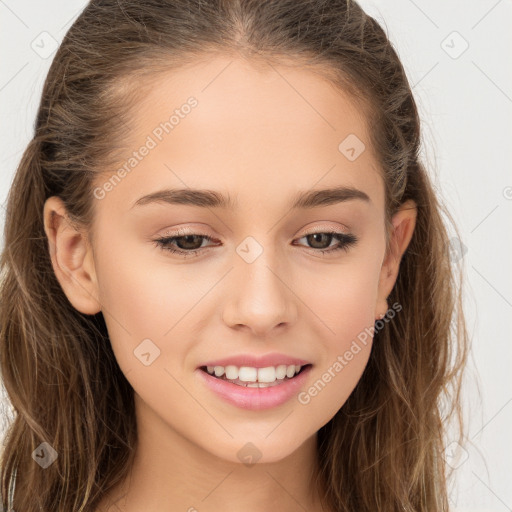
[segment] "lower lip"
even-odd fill
[[[240,386],[224,380],[217,378],[198,368],[196,371],[210,389],[224,400],[242,409],[257,410],[267,409],[281,405],[285,403],[298,393],[305,382],[312,367],[313,366],[309,365],[297,375],[291,379],[286,379],[280,384],[271,387],[261,388],[248,387]]]

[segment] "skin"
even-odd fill
[[[117,361],[135,391],[139,444],[130,476],[105,499],[97,510],[267,511],[322,510],[317,490],[307,483],[316,466],[317,431],[331,419],[353,391],[368,361],[372,340],[305,406],[295,398],[281,406],[261,411],[241,410],[213,394],[193,372],[202,362],[235,354],[280,352],[302,358],[314,364],[304,390],[317,381],[356,338],[388,309],[387,299],[398,274],[400,260],[412,236],[416,218],[415,204],[407,202],[393,218],[390,251],[385,252],[384,187],[369,140],[366,121],[350,98],[313,73],[302,68],[254,66],[247,61],[217,57],[205,63],[162,74],[136,108],[127,136],[127,155],[142,145],[154,128],[193,95],[199,103],[127,176],[101,199],[95,199],[94,239],[68,222],[63,204],[57,197],[48,198],[43,211],[54,271],[73,307],[86,314],[103,313]],[[138,198],[161,188],[210,188],[239,200],[236,210],[159,203],[130,208]],[[352,200],[308,210],[290,211],[290,201],[298,191],[349,185],[365,192],[371,201]],[[200,256],[184,258],[156,246],[154,240],[167,232],[170,237],[179,228],[190,228],[189,232],[210,235],[215,241],[203,240]],[[339,242],[305,237],[306,230],[321,233],[331,230],[358,236],[356,245],[322,256],[318,248],[333,248]],[[347,134],[355,134],[367,147],[353,162],[337,149]],[[134,349],[147,337],[160,349],[160,355],[147,367],[134,355]],[[262,254],[249,264],[235,250],[250,235],[264,248]],[[250,441],[262,455],[255,465],[243,465],[236,453]],[[99,177],[95,185],[105,184],[105,176]]]

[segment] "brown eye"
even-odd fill
[[[175,237],[176,243],[179,249],[188,250],[198,250],[201,246],[204,238],[200,235],[184,235],[186,236]]]
[[[316,233],[305,236],[312,245],[312,248],[319,249],[323,249],[328,248],[334,236],[333,234],[325,233]]]
[[[302,237],[306,239],[311,249],[316,249],[316,252],[329,253],[342,249],[346,251],[358,241],[357,237],[351,234],[347,234],[333,231],[324,232],[310,233]],[[338,244],[330,248],[329,247],[333,240],[337,240]]]
[[[197,234],[185,234],[187,235],[173,236],[169,236],[154,240],[157,246],[164,250],[181,255],[185,257],[197,255],[199,253],[204,249],[208,249],[210,247],[201,247],[204,240],[209,242],[214,241],[212,238],[207,235]],[[174,246],[178,248],[173,248]]]

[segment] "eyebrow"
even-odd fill
[[[204,189],[166,189],[157,191],[141,197],[136,201],[132,207],[158,203],[181,205],[186,205],[204,208],[214,208],[235,209],[237,204],[229,195],[225,196],[216,191]],[[356,199],[371,203],[369,196],[364,192],[358,189],[351,187],[336,187],[327,189],[306,191],[297,193],[292,199],[291,209],[310,209],[318,207],[326,206]]]

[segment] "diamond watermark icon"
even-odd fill
[[[236,251],[243,260],[247,263],[251,263],[255,261],[263,252],[263,247],[258,243],[254,237],[250,236],[247,237],[237,246]]]
[[[49,33],[43,30],[31,43],[31,47],[34,52],[42,59],[46,59],[52,55],[58,47],[58,41]]]
[[[48,467],[57,459],[58,455],[57,451],[47,442],[42,442],[32,453],[32,457],[44,470]]]
[[[453,262],[457,262],[463,258],[469,249],[463,244],[461,240],[456,237],[450,238],[449,244],[450,260]]]
[[[160,355],[160,349],[152,340],[148,339],[144,339],[134,350],[134,355],[146,366],[151,365]]]
[[[237,452],[237,456],[242,463],[247,466],[250,467],[256,463],[260,459],[262,455],[261,451],[252,443],[248,442]]]
[[[354,161],[364,152],[365,148],[365,144],[354,134],[349,134],[338,146],[339,151],[350,161]]]
[[[468,49],[469,45],[468,41],[457,31],[452,31],[441,43],[441,47],[453,60],[457,59]]]
[[[444,457],[447,464],[454,469],[459,468],[469,457],[469,453],[457,442],[453,440],[446,448],[444,453]]]

